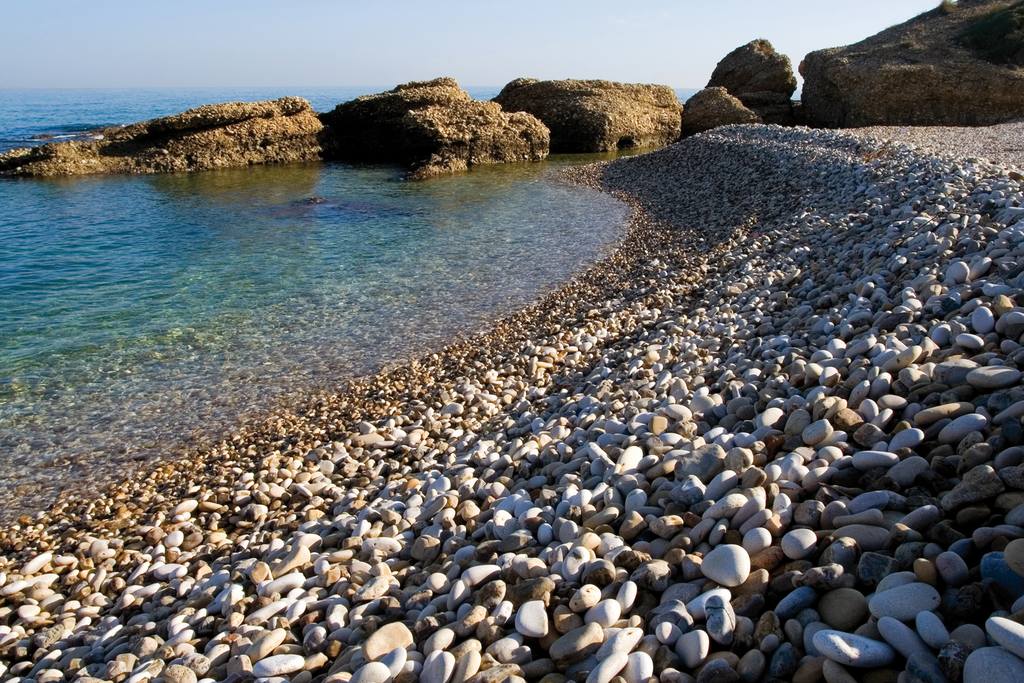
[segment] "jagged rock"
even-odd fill
[[[770,42],[764,39],[756,39],[732,51],[718,63],[706,87],[724,87],[728,92],[761,117],[765,122],[791,125],[793,121],[792,95],[797,85],[790,60],[787,56],[776,52]]]
[[[708,87],[694,95],[684,104],[683,137],[688,136],[720,126],[734,124],[760,123],[761,119],[757,114],[745,107],[741,101],[727,92],[723,87]]]
[[[1024,19],[1024,3],[1001,0],[965,0],[944,5],[852,45],[808,53],[799,67],[805,81],[802,92],[803,114],[808,124],[827,127],[852,127],[882,124],[917,125],[988,125],[1024,117],[1024,68],[1014,62],[1014,54],[1024,55],[1024,39],[1008,30],[1001,33],[1000,24],[1013,25],[1015,14]]]
[[[322,125],[307,100],[295,97],[287,97],[276,100],[257,102],[236,102],[202,106],[176,115],[98,131],[98,140],[51,143],[32,148],[15,149],[0,155],[0,175],[21,176],[50,176],[176,172],[247,166],[257,164],[309,161],[319,159]]]
[[[494,100],[506,110],[528,112],[543,121],[551,131],[551,149],[557,152],[601,152],[625,148],[663,146],[679,139],[681,104],[670,86],[620,83],[600,80],[569,80],[541,81],[521,77],[508,83]]]
[[[548,155],[550,133],[541,122],[528,113],[505,113],[497,103],[474,101],[452,78],[439,78],[431,81],[406,83],[386,92],[366,96],[341,104],[321,117],[327,128],[325,139],[325,156],[330,159],[401,163],[409,166],[413,177],[421,178],[463,170],[478,164],[542,160]]]

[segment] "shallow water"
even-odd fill
[[[557,169],[582,159],[562,158],[544,163],[485,167],[470,173],[423,182],[404,182],[394,168],[312,164],[162,176],[0,181],[0,485],[22,497],[42,502],[54,490],[83,479],[97,482],[117,475],[125,462],[170,454],[192,439],[221,434],[245,417],[312,389],[332,388],[342,379],[433,347],[535,297],[599,255],[620,233],[626,208],[605,195],[558,181]]]

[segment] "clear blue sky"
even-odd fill
[[[500,85],[517,76],[600,78],[698,88],[705,84],[716,62],[733,48],[758,36],[767,38],[796,65],[809,50],[851,43],[937,5],[939,0],[662,0],[460,0],[129,0],[32,0],[4,3],[4,66],[0,71],[0,87],[279,86],[386,85],[450,74],[466,85]]]

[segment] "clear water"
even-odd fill
[[[618,236],[627,210],[606,195],[560,182],[557,169],[595,157],[564,157],[541,163],[487,167],[465,174],[416,183],[402,182],[398,169],[315,163],[180,175],[0,181],[0,484],[9,492],[0,514],[31,510],[61,488],[113,478],[131,463],[171,454],[310,391],[334,387],[345,378],[418,353],[531,300],[601,254]],[[101,103],[81,104],[70,95],[60,115],[86,126],[167,113],[124,102],[104,115]],[[24,131],[54,128],[51,112],[35,120],[18,118]],[[0,105],[0,137],[18,137],[9,127],[11,108]],[[167,108],[175,112],[197,103],[186,98]],[[238,98],[204,93],[201,101]]]

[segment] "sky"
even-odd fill
[[[591,78],[667,84],[679,88],[704,87],[717,61],[734,48],[756,37],[767,38],[796,65],[811,50],[852,43],[936,6],[939,0],[604,0],[351,0],[38,0],[5,3],[2,36],[6,58],[0,73],[0,88],[52,87],[158,87],[391,85],[449,74],[465,86],[498,86],[516,77]]]

